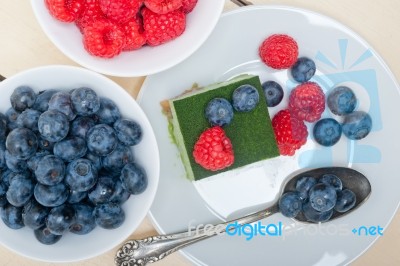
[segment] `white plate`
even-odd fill
[[[0,83],[0,112],[4,113],[11,105],[9,98],[15,88],[22,85],[29,85],[37,92],[48,89],[70,90],[70,89],[84,86],[92,88],[100,96],[107,97],[115,102],[119,109],[122,116],[136,121],[141,125],[143,132],[143,138],[141,142],[132,148],[136,162],[145,168],[149,182],[147,189],[141,194],[136,196],[132,195],[129,200],[122,205],[126,215],[126,219],[120,228],[108,230],[97,227],[89,234],[82,236],[69,233],[63,236],[59,242],[51,246],[43,245],[36,240],[32,229],[26,227],[19,230],[13,230],[6,227],[4,223],[0,220],[0,243],[10,249],[22,255],[33,259],[51,262],[71,262],[95,257],[119,245],[134,232],[146,215],[150,207],[156,193],[159,175],[159,155],[156,140],[151,126],[144,113],[134,99],[121,87],[109,79],[97,73],[82,68],[67,66],[48,66],[27,70],[8,78]]]
[[[36,17],[38,21],[45,33],[58,49],[71,59],[81,65],[94,71],[108,75],[126,77],[143,76],[159,72],[169,68],[181,62],[189,56],[200,47],[210,34],[217,22],[224,7],[224,0],[203,0],[199,1],[194,10],[187,15],[186,29],[184,33],[174,40],[165,44],[155,47],[148,46],[132,52],[124,52],[117,56],[111,59],[107,59],[91,56],[84,48],[82,41],[82,36],[79,30],[74,23],[65,23],[58,21],[51,16],[46,7],[44,0],[31,0],[31,4]]]
[[[302,168],[325,166],[348,166],[365,173],[372,184],[372,195],[364,205],[349,215],[317,227],[313,225],[303,225],[277,214],[263,221],[263,225],[282,222],[283,228],[282,237],[259,236],[247,241],[244,236],[218,236],[184,249],[182,253],[196,265],[339,265],[349,263],[360,255],[377,239],[378,235],[365,235],[364,231],[353,233],[353,229],[375,226],[387,227],[399,205],[400,195],[398,191],[400,181],[395,173],[398,162],[396,154],[400,147],[398,135],[400,124],[393,119],[393,114],[400,113],[400,101],[399,88],[390,71],[383,61],[369,45],[350,29],[331,19],[309,11],[287,7],[267,6],[255,6],[240,9],[224,14],[213,33],[201,48],[184,62],[169,70],[149,77],[145,81],[138,100],[155,130],[161,157],[161,173],[159,189],[151,209],[151,217],[160,233],[170,233],[188,230],[189,225],[215,223],[238,214],[268,206],[277,196],[277,192],[282,182],[289,174]],[[338,144],[331,148],[317,146],[310,135],[306,146],[293,157],[281,157],[228,176],[220,176],[194,183],[186,179],[177,148],[170,140],[165,116],[161,112],[159,102],[179,94],[196,82],[201,86],[224,80],[242,73],[258,74],[262,81],[273,79],[284,85],[286,94],[295,86],[286,71],[275,71],[265,66],[258,57],[258,47],[265,38],[274,33],[287,33],[298,41],[300,56],[307,56],[314,59],[318,70],[313,80],[319,83],[326,93],[338,84],[347,85],[353,88],[359,100],[358,110],[369,111],[373,120],[373,130],[367,138],[356,142],[347,140],[343,135]],[[286,99],[279,106],[270,109],[271,116],[288,103]],[[322,117],[332,116],[327,108]]]

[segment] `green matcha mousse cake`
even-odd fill
[[[186,170],[188,178],[192,180],[199,180],[222,172],[229,171],[257,162],[267,159],[279,156],[279,151],[276,142],[262,87],[258,76],[250,75],[245,74],[221,83],[217,83],[201,88],[193,89],[175,98],[162,103],[164,110],[168,115],[173,137],[178,147],[181,154],[181,158]],[[205,169],[196,163],[192,153],[196,142],[203,131],[211,127],[205,116],[205,109],[210,100],[219,97],[232,101],[232,95],[235,89],[242,85],[253,85],[259,92],[260,100],[255,109],[250,112],[234,112],[233,121],[228,125],[223,127],[227,136],[231,141],[234,152],[234,163],[230,166],[224,169],[217,171],[212,171]]]

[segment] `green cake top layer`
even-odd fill
[[[250,75],[241,75],[229,81],[213,84],[198,90],[193,91],[176,98],[169,101],[172,117],[172,123],[175,140],[181,153],[181,157],[187,173],[188,177],[193,180],[198,180],[223,172],[238,168],[255,162],[274,157],[279,156],[279,153],[275,138],[262,87],[258,76]],[[199,137],[203,131],[211,126],[205,116],[205,109],[209,101],[215,98],[220,97],[224,98],[231,102],[234,90],[240,86],[246,84],[252,85],[258,90],[260,97],[260,101],[254,110],[250,112],[234,112],[234,117],[232,123],[224,128],[226,134],[231,141],[234,150],[235,162],[231,166],[219,171],[214,171],[206,170],[195,162],[192,154],[194,146]]]

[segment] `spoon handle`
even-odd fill
[[[222,234],[228,229],[227,226],[237,222],[238,225],[248,224],[265,218],[279,211],[278,210],[277,203],[269,208],[243,217],[238,219],[212,226],[208,225],[203,228],[174,234],[153,236],[139,240],[128,240],[117,252],[115,259],[115,264],[119,266],[141,266],[161,260],[172,253],[184,247],[213,236]]]

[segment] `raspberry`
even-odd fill
[[[45,0],[45,3],[51,15],[57,19],[64,22],[71,22],[75,21],[84,8],[84,0]]]
[[[223,169],[232,165],[234,161],[234,154],[231,142],[229,138],[225,134],[224,130],[220,126],[216,126],[211,128],[207,129],[201,134],[194,147],[193,155],[196,162],[207,170],[216,171]]]
[[[275,69],[285,69],[289,68],[294,65],[297,60],[298,54],[298,46],[295,40],[288,35],[280,34],[275,34],[265,39],[259,48],[259,54],[263,62],[268,66]]]
[[[145,35],[144,37],[143,30],[141,20],[140,18],[133,18],[126,23],[122,25],[122,29],[124,30],[126,38],[125,39],[125,44],[123,48],[124,51],[128,51],[137,49],[142,47],[146,42]]]
[[[91,55],[109,58],[113,57],[117,55],[121,52],[123,47],[125,43],[125,35],[122,29],[116,24],[110,21],[104,20],[98,20],[87,26],[84,30],[83,36],[83,40],[85,48]]]
[[[182,0],[144,0],[144,3],[146,7],[155,13],[160,14],[165,14],[172,11],[176,10],[182,6]]]
[[[306,143],[308,134],[307,128],[304,123],[304,122],[292,116],[289,110],[285,109],[280,111],[273,117],[272,121],[272,125],[274,130],[275,136],[279,150],[281,155],[286,155],[293,156],[296,150]]]
[[[83,11],[79,16],[75,22],[77,26],[83,34],[84,27],[85,28],[88,24],[92,23],[97,20],[101,19],[105,19],[105,14],[101,11],[99,1],[97,0],[84,0],[84,6]]]
[[[309,122],[314,122],[320,119],[321,115],[325,109],[325,96],[322,90],[318,84],[314,82],[307,82],[297,86],[291,93],[289,99],[289,109],[293,115],[302,120]]]
[[[145,7],[142,11],[143,18],[144,32],[146,37],[147,43],[152,46],[159,45],[172,40],[179,36],[184,32],[186,25],[186,15],[182,11],[178,10],[173,11],[166,14],[157,14]]]
[[[196,5],[198,0],[182,0],[182,5],[181,9],[185,14],[189,13],[193,10]]]
[[[106,17],[115,22],[120,24],[125,23],[130,19],[134,17],[138,12],[140,8],[143,3],[143,0],[99,0],[101,10],[102,10]]]

